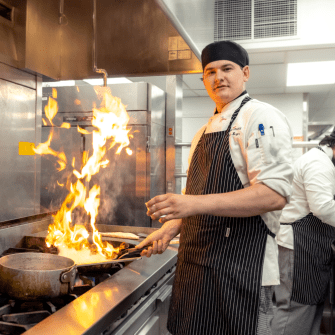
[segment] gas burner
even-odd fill
[[[2,304],[0,308],[0,335],[19,335],[31,328],[36,324],[54,313],[58,310],[76,299],[78,296],[74,294],[71,294],[48,300],[28,301],[12,300],[4,295],[0,295],[0,301]]]

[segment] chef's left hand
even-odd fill
[[[175,219],[179,219],[191,216],[197,214],[196,209],[196,196],[175,194],[167,193],[169,194],[160,195],[153,198],[145,204],[148,210],[146,215],[150,216],[153,220],[159,220],[160,223],[164,223],[170,220]]]

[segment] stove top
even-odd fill
[[[119,329],[126,318],[137,309],[146,298],[169,277],[174,276],[173,272],[177,261],[177,246],[171,246],[163,254],[141,259],[126,264],[121,263],[108,272],[102,273],[88,273],[77,275],[75,286],[71,294],[46,301],[30,302],[15,301],[4,295],[0,295],[0,334],[7,334],[44,335],[50,333],[57,335],[69,334],[73,335],[100,334],[107,329]],[[50,220],[43,219],[39,221],[24,222],[17,226],[0,228],[0,252],[4,254],[12,252],[24,252],[28,249],[34,248],[37,252],[46,251],[35,242],[45,238]],[[106,232],[117,231],[148,234],[154,231],[154,228],[101,225],[98,229]],[[137,242],[127,240],[124,242],[137,244]],[[55,250],[50,249],[46,252],[54,253]]]
[[[94,287],[110,277],[124,267],[124,263],[116,263],[113,267],[104,272],[88,272],[84,274],[77,273],[74,287],[70,294],[65,295],[58,297],[45,300],[45,299],[30,301],[25,301],[15,300],[5,294],[0,294],[0,335],[20,335],[34,326],[38,323],[84,294]],[[45,247],[37,248],[35,243],[33,248],[10,248],[4,251],[0,257],[12,254],[27,252],[44,252]],[[47,251],[54,254],[57,254],[57,248],[51,248]],[[25,240],[29,240],[28,236]]]

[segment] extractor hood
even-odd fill
[[[0,62],[37,73],[56,80],[93,78],[100,76],[93,71],[93,0],[0,0]],[[96,0],[96,37],[95,41],[96,49],[96,62],[98,67],[106,70],[109,76],[139,76],[196,73],[201,72],[200,53],[175,16],[171,13],[162,0]]]

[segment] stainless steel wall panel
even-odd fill
[[[36,89],[36,76],[26,72],[7,65],[3,63],[0,63],[0,79],[3,79],[24,86],[34,89]]]
[[[2,18],[0,25],[0,62],[2,62],[15,67],[24,67],[25,54],[26,38],[26,12],[27,0],[5,0],[5,3],[14,8],[14,14],[13,21],[11,22],[3,18]]]
[[[154,196],[166,193],[166,173],[165,140],[165,101],[166,95],[164,91],[151,84],[149,87],[150,94],[149,95],[149,105],[151,113],[151,124],[150,145],[149,149],[150,157],[150,175],[148,187],[150,190],[150,198],[154,197]],[[158,227],[162,224],[155,220],[152,223],[152,227]]]
[[[35,214],[34,192],[35,188],[35,156],[19,156],[18,149],[19,142],[28,142],[35,143],[35,111],[36,91],[31,89],[6,81],[0,79],[0,122],[1,126],[0,139],[1,165],[0,163],[0,183],[1,187],[0,200],[0,221],[8,220]]]
[[[155,196],[166,193],[166,177],[165,150],[165,126],[159,125],[152,123],[151,127],[150,146],[150,160],[151,158],[150,167],[150,198]]]
[[[152,122],[161,125],[165,126],[165,102],[166,96],[165,92],[156,86],[155,85],[151,85],[149,84],[148,104],[148,108],[151,112],[151,114]]]
[[[62,41],[62,27],[59,23],[59,1],[53,0],[46,1],[42,0],[27,0],[26,16],[27,14],[26,32],[25,68],[56,79],[61,77],[61,63]]]
[[[128,124],[131,125],[149,124],[151,119],[151,114],[146,111],[127,111],[130,118]]]
[[[182,138],[182,124],[181,120],[182,114],[182,100],[183,96],[182,83],[182,75],[176,76],[168,76],[166,80],[167,95],[166,110],[166,127],[168,129],[172,129],[171,133],[167,130],[166,137],[166,174],[167,192],[172,193],[181,193],[181,178],[175,179],[175,173],[179,172],[178,167],[181,162],[182,147],[175,147],[175,143],[181,142]]]
[[[35,115],[35,147],[41,142],[42,134],[42,80],[41,76],[36,76],[36,99],[35,106],[36,104]],[[34,191],[35,197],[35,214],[40,213],[40,204],[41,174],[41,159],[40,155],[35,155],[35,187]]]
[[[138,83],[118,84],[107,85],[111,88],[112,95],[121,98],[122,103],[127,106],[127,110],[148,110],[148,84],[143,82]]]

